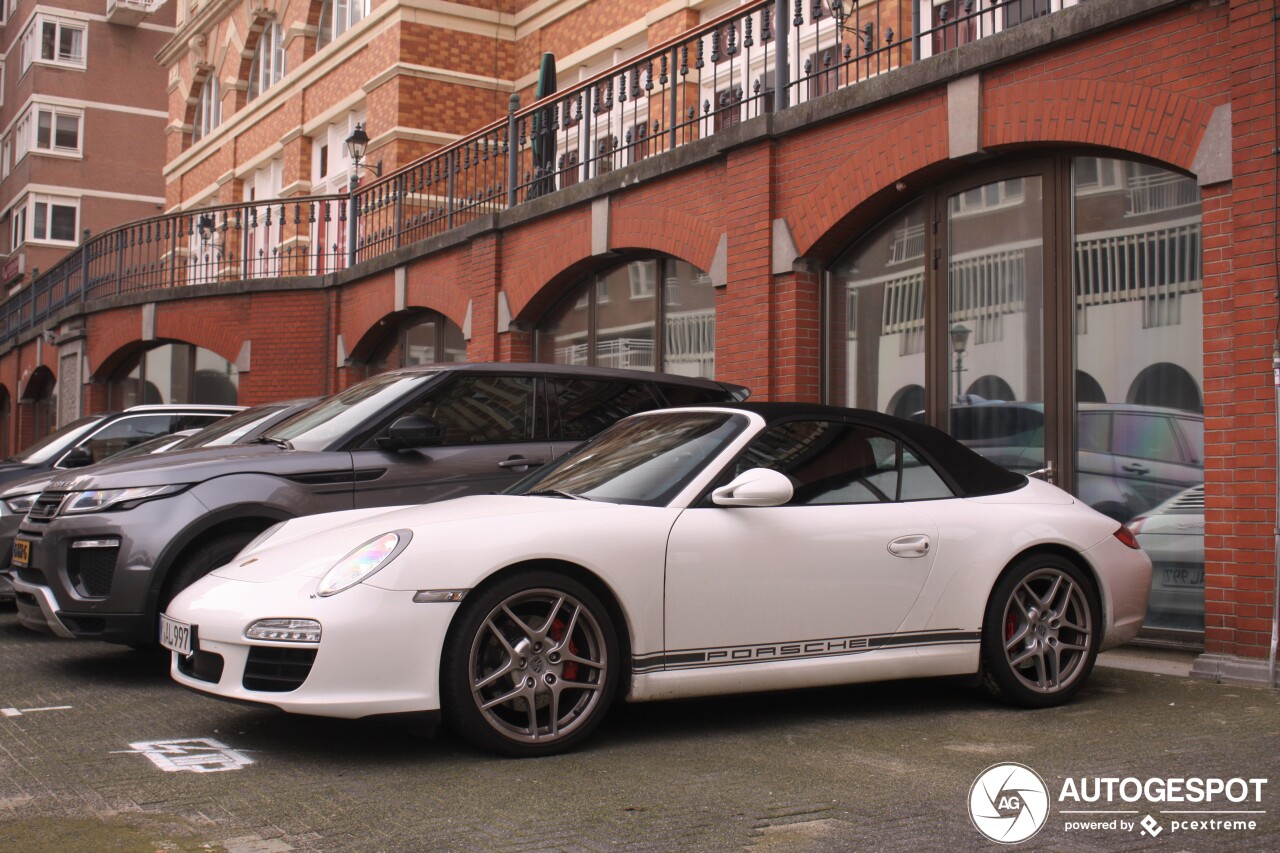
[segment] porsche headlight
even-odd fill
[[[330,596],[356,585],[374,574],[393,559],[407,547],[412,535],[409,530],[399,530],[382,534],[364,543],[341,559],[321,578],[317,592],[320,597]]]
[[[165,485],[117,489],[94,490],[72,493],[61,508],[61,514],[74,514],[98,512],[114,507],[129,504],[135,504],[143,501],[166,496],[176,493],[184,489],[186,485]],[[122,508],[132,508],[126,505]]]
[[[0,516],[9,514],[20,515],[25,515],[30,509],[39,495],[39,493],[20,495],[6,498],[0,501]]]

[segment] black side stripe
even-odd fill
[[[743,665],[784,660],[798,660],[859,654],[882,649],[977,643],[980,639],[980,632],[953,630],[833,638],[744,645],[728,647],[653,653],[632,657],[632,671],[638,673],[671,670]]]

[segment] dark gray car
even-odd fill
[[[229,560],[269,526],[295,516],[365,507],[399,505],[500,490],[626,415],[664,406],[742,400],[747,389],[704,379],[544,364],[450,364],[410,368],[377,375],[306,410],[264,434],[255,445],[190,450],[99,466],[83,475],[62,477],[41,494],[24,520],[14,545],[15,589],[21,623],[63,635],[131,644],[154,642],[157,614],[178,591]]]
[[[101,461],[117,461],[163,451],[240,443],[253,439],[285,418],[315,403],[315,397],[261,405],[237,411],[235,407],[218,407],[235,413],[210,421],[202,414],[195,422],[199,429],[183,428],[179,432],[160,434],[105,457]],[[65,472],[65,468],[55,467],[3,485],[0,489],[0,601],[14,597],[12,583],[14,571],[10,564],[14,538],[25,515],[41,492]],[[168,414],[183,414],[181,418],[170,418],[171,425],[180,427],[190,422],[187,406],[149,406],[127,411],[138,413],[138,417],[122,417],[107,421],[97,433],[108,440],[125,430],[137,435],[141,426],[153,427],[167,422],[157,419]],[[102,440],[98,446],[99,453],[112,449]],[[91,435],[85,440],[93,447]]]

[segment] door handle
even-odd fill
[[[887,548],[890,553],[896,556],[907,558],[925,557],[929,552],[931,544],[929,537],[925,535],[905,535],[897,538],[888,543]]]
[[[545,461],[541,459],[534,459],[522,457],[511,457],[506,460],[497,463],[498,467],[503,468],[534,467],[544,465]]]
[[[1127,472],[1137,474],[1144,475],[1150,472],[1149,468],[1143,465],[1136,463],[1131,463],[1122,466],[1122,469]]]

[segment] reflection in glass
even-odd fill
[[[827,316],[829,346],[827,399],[834,404],[884,411],[903,417],[918,416],[924,409],[925,345],[925,233],[923,201],[917,201],[878,228],[832,269]]]
[[[444,316],[433,311],[419,311],[398,322],[393,333],[386,336],[368,360],[366,377],[397,368],[425,364],[466,362],[467,358],[466,341],[462,329]]]
[[[714,378],[715,362],[715,293],[709,276],[684,261],[672,259],[647,259],[628,262],[588,278],[570,291],[538,326],[536,342],[537,361],[653,371],[659,369],[680,375]]]
[[[1152,559],[1154,571],[1147,627],[1203,632],[1203,377],[1200,215],[1199,192],[1194,180],[1151,165],[1098,157],[1080,157],[1073,160],[1074,241],[1073,271],[1077,376],[1090,378],[1078,395],[1077,417],[1077,490],[1083,500],[1129,524]]]
[[[128,359],[108,382],[108,400],[111,407],[121,409],[140,404],[171,404],[190,403],[235,405],[238,397],[238,370],[234,364],[211,351],[188,344],[164,344],[141,352]]]

